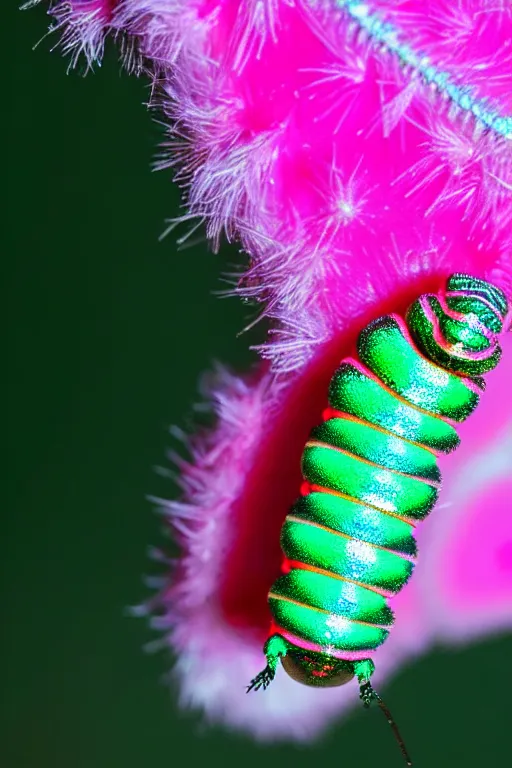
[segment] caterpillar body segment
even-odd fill
[[[344,534],[353,539],[383,547],[385,543],[387,549],[405,557],[414,558],[418,552],[412,524],[406,520],[340,495],[327,493],[312,488],[309,492],[300,498],[291,509],[289,517],[317,523],[333,531]]]
[[[412,405],[404,399],[400,398],[389,388],[372,376],[371,371],[363,367],[358,361],[347,359],[340,364],[331,381],[329,391],[329,404],[335,409],[353,416],[375,426],[380,427],[396,435],[441,453],[449,453],[457,447],[460,441],[457,432],[452,424]]]

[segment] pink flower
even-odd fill
[[[184,702],[204,710],[207,716],[265,739],[311,739],[344,710],[358,703],[353,688],[311,692],[280,675],[265,696],[247,698],[240,684],[261,668],[261,645],[268,631],[267,589],[279,572],[279,527],[300,486],[299,458],[307,435],[324,406],[328,379],[357,331],[370,319],[390,309],[403,309],[410,300],[456,269],[489,276],[508,290],[511,284],[512,160],[510,139],[483,127],[444,97],[451,83],[433,91],[389,54],[383,55],[355,21],[333,15],[331,3],[314,13],[303,4],[203,4],[179,51],[173,41],[172,70],[158,66],[163,83],[162,103],[173,123],[170,164],[179,163],[178,177],[188,185],[188,209],[204,219],[213,242],[223,232],[240,237],[252,259],[237,292],[258,300],[275,323],[268,343],[260,350],[282,377],[275,380],[266,374],[239,400],[238,428],[220,412],[219,430],[210,436],[211,448],[182,470],[186,483],[190,471],[193,481],[190,533],[182,542],[187,554],[160,606],[170,642],[178,657],[176,669]],[[512,590],[507,580],[509,533],[505,511],[498,513],[486,556],[496,564],[484,599],[475,599],[475,578],[468,580],[468,552],[474,553],[483,534],[479,495],[469,509],[462,495],[464,463],[446,461],[445,475],[450,497],[421,531],[422,558],[414,579],[394,602],[397,626],[377,657],[377,681],[434,642],[510,628]],[[472,86],[475,112],[485,95],[495,98],[496,114],[510,115],[508,50],[512,21],[507,8],[469,7],[481,56],[471,81],[474,47],[462,46],[447,56],[449,6],[407,3],[392,6],[403,11],[405,32],[411,46],[426,46],[439,67]],[[492,429],[485,440],[478,434],[497,406],[491,395],[474,422],[465,428],[467,450],[492,473],[511,472],[509,455]],[[504,387],[510,371],[510,357],[492,381]],[[224,506],[222,514],[209,494],[219,485]],[[208,568],[191,554],[197,549],[211,559]],[[506,406],[498,416],[510,428],[512,413]],[[231,379],[221,391],[228,392],[241,384]],[[485,494],[483,480],[474,492]],[[449,536],[436,534],[450,525]],[[453,563],[444,552],[455,552]]]
[[[366,3],[304,0],[220,0],[126,0],[118,6],[111,26],[135,37],[155,81],[156,102],[170,118],[170,141],[157,165],[177,166],[177,179],[186,189],[188,212],[183,218],[202,217],[214,245],[223,233],[240,239],[251,261],[235,292],[256,300],[275,325],[261,352],[280,371],[297,369],[341,328],[349,332],[386,303],[395,307],[412,284],[420,288],[452,267],[492,278],[508,290],[511,282],[512,170],[512,69],[511,65],[512,13],[509,5],[499,0],[460,0],[455,15],[448,0]],[[453,37],[466,44],[449,45]]]
[[[125,0],[119,3],[54,3],[53,12],[64,26],[64,45],[75,55],[83,48],[90,63],[100,56],[106,31],[131,39],[154,82],[155,101],[169,118],[169,143],[158,164],[177,167],[176,177],[186,190],[187,215],[204,220],[209,238],[216,245],[223,234],[240,240],[251,259],[234,292],[254,300],[272,324],[268,339],[258,351],[271,362],[243,380],[221,371],[208,391],[219,419],[215,430],[191,438],[191,463],[179,462],[184,494],[182,501],[162,503],[184,552],[168,585],[145,608],[179,658],[175,668],[184,704],[203,709],[209,718],[267,739],[310,739],[338,714],[358,701],[353,687],[310,691],[280,674],[266,695],[245,696],[244,685],[262,666],[261,646],[268,630],[267,589],[280,570],[279,528],[300,487],[300,456],[309,431],[326,405],[327,384],[338,362],[366,322],[387,311],[402,311],[410,301],[455,270],[489,278],[512,296],[512,7],[504,0],[383,0],[368,3],[346,0]],[[397,625],[377,656],[377,682],[435,641],[458,641],[510,628],[512,612],[512,537],[506,498],[510,490],[512,411],[506,387],[512,376],[512,349],[507,338],[503,362],[493,375],[479,411],[461,430],[465,446],[443,462],[446,495],[420,532],[421,559],[413,580],[394,602]]]

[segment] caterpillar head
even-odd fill
[[[298,649],[289,651],[281,659],[282,666],[289,676],[296,681],[305,685],[315,687],[334,687],[343,685],[352,680],[355,675],[353,663],[338,659],[323,653]]]

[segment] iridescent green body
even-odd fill
[[[481,376],[496,366],[502,353],[496,336],[501,333],[508,308],[504,293],[487,282],[459,274],[452,276],[441,294],[420,296],[408,310],[405,320],[395,315],[381,317],[362,330],[357,343],[358,359],[344,359],[332,378],[324,423],[314,428],[302,456],[303,493],[289,513],[282,528],[281,544],[284,555],[283,574],[269,589],[269,604],[273,619],[271,634],[265,648],[268,664],[265,674],[272,679],[279,658],[291,656],[304,672],[304,683],[324,686],[333,675],[356,674],[362,682],[373,673],[372,653],[384,642],[393,623],[393,614],[386,601],[403,587],[412,574],[417,554],[413,528],[430,513],[437,499],[441,477],[436,461],[438,453],[450,453],[460,443],[453,424],[464,421],[476,407],[485,384]]]

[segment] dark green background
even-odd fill
[[[14,6],[2,11],[4,63],[3,110],[9,133],[2,142],[4,190],[7,200],[2,252],[7,278],[7,406],[8,494],[2,516],[1,609],[1,709],[0,768],[163,768],[174,764],[278,767],[285,763],[301,768],[327,761],[336,766],[400,766],[400,757],[380,713],[358,711],[311,750],[286,746],[266,748],[216,729],[198,733],[198,716],[178,714],[174,693],[158,682],[170,663],[164,655],[144,656],[140,647],[153,637],[142,622],[123,617],[123,608],[146,594],[139,575],[150,570],[145,555],[146,545],[160,542],[159,524],[144,497],[147,492],[171,494],[174,488],[152,473],[171,441],[166,430],[171,423],[186,427],[200,372],[215,358],[241,367],[249,364],[248,337],[236,338],[249,310],[235,300],[218,300],[212,293],[222,287],[218,277],[237,251],[212,256],[204,243],[177,253],[174,235],[159,244],[164,219],[177,214],[180,199],[168,173],[151,174],[149,166],[161,133],[142,105],[148,98],[147,83],[124,76],[112,54],[99,72],[86,78],[65,74],[66,62],[44,42],[34,53],[30,49],[47,28],[43,8],[22,15]],[[512,640],[504,637],[461,652],[440,652],[403,671],[385,691],[419,766],[509,764]]]

